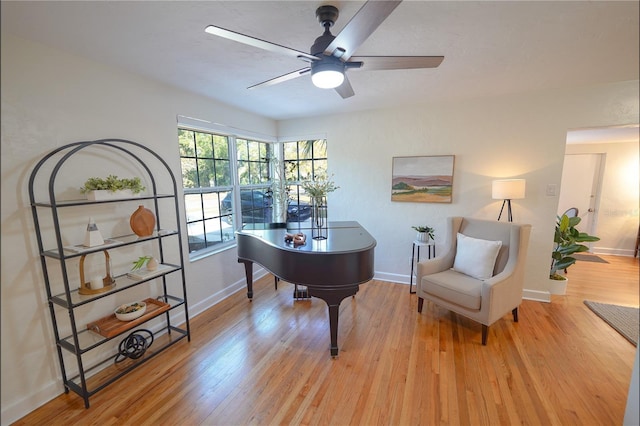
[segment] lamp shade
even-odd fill
[[[526,179],[505,179],[503,180],[494,180],[492,183],[492,199],[499,199],[508,200],[517,199],[521,199],[525,198],[525,191]]]

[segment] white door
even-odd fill
[[[605,154],[569,154],[565,156],[558,207],[558,215],[562,215],[566,210],[572,207],[577,207],[582,221],[578,227],[582,232],[586,232],[591,235],[596,235],[597,218],[599,206],[601,181]]]

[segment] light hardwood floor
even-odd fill
[[[327,310],[323,300],[292,301],[292,286],[283,282],[275,292],[271,276],[259,280],[251,304],[242,291],[192,319],[192,341],[183,341],[93,397],[88,410],[76,394],[64,394],[26,416],[16,424],[90,424],[243,425],[247,424],[394,425],[499,425],[523,424],[540,425],[621,425],[636,348],[583,305],[583,299],[634,306],[639,304],[638,259],[602,256],[611,263],[579,262],[569,270],[570,283],[566,296],[554,296],[551,304],[523,300],[517,325],[508,314],[490,328],[487,347],[480,344],[481,325],[429,304],[418,315],[416,295],[409,295],[407,286],[374,280],[362,286],[359,293],[341,304],[339,331],[340,357],[330,358]]]

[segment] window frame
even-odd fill
[[[297,179],[293,180],[287,180],[287,185],[290,186],[289,197],[299,203],[303,202],[307,202],[311,203],[310,197],[306,193],[302,187],[302,183],[309,180],[313,180],[324,175],[327,177],[328,169],[328,163],[327,142],[326,138],[305,139],[290,141],[281,141],[282,146],[283,164],[286,169],[293,163],[295,164]],[[300,171],[300,163],[309,161],[311,165],[311,172],[310,176],[302,177]],[[296,160],[288,159],[285,144],[291,144],[296,143]],[[312,142],[311,147],[311,151],[309,155],[301,158],[300,154],[301,149],[300,144]],[[324,157],[315,158],[315,143],[323,144]],[[317,162],[324,162],[324,168],[316,167]]]
[[[233,145],[231,142],[232,136],[221,132],[179,124],[177,130],[181,176],[181,182],[183,190],[183,198],[187,243],[190,261],[195,259],[225,250],[235,245],[235,229],[232,225],[228,233],[231,237],[226,239],[224,229],[228,228],[222,222],[227,215],[223,215],[221,209],[222,200],[226,195],[221,194],[232,192],[235,186],[236,166],[235,155],[232,149]],[[201,178],[199,174],[198,159],[213,160],[214,177],[216,160],[228,160],[229,177],[228,184],[224,185],[200,186]],[[198,147],[195,138],[197,133],[210,135],[212,139],[212,146],[214,137],[222,137],[226,139],[227,158],[216,157],[215,148],[212,148],[212,157],[200,156],[198,152]],[[185,175],[183,164],[183,159],[194,159],[196,166],[197,186],[191,187],[185,187],[184,183]],[[202,226],[204,238],[204,247],[192,251],[190,239],[189,226]],[[181,131],[194,132],[194,147],[192,155],[183,155],[182,148],[180,144],[180,135]],[[208,245],[206,228],[207,222],[212,220],[219,221],[220,242]],[[215,194],[218,216],[206,216],[205,196]],[[200,204],[198,218],[194,220],[190,219],[188,212],[193,195],[198,195],[201,199],[195,202]]]
[[[274,172],[272,168],[273,163],[270,160],[277,148],[278,143],[262,141],[255,138],[239,137],[235,137],[233,141],[236,158],[235,162],[236,168],[234,195],[233,222],[235,230],[240,230],[244,224],[242,206],[242,192],[259,190],[266,194],[270,192],[273,185],[273,180]],[[266,164],[266,178],[262,179],[256,182],[251,173],[251,165],[257,165],[260,171]],[[248,164],[248,183],[243,183],[240,174],[240,163],[245,160]],[[266,145],[264,154],[258,149],[259,154],[257,159],[251,157],[251,150],[249,144]],[[243,142],[247,144],[247,158],[239,158],[238,149],[238,145]],[[262,210],[254,206],[254,210]],[[262,178],[262,173],[259,173],[259,178]],[[254,220],[253,223],[263,223]],[[239,210],[236,206],[240,206]]]
[[[260,190],[266,192],[272,191],[274,175],[287,176],[282,169],[279,175],[272,167],[279,164],[283,169],[288,161],[284,159],[286,144],[296,143],[297,154],[295,164],[299,169],[301,161],[311,161],[311,176],[302,177],[298,174],[296,180],[287,180],[286,184],[291,190],[288,197],[292,200],[301,203],[301,184],[308,179],[313,179],[317,177],[315,163],[323,160],[325,173],[328,159],[326,148],[326,138],[320,138],[296,140],[276,140],[265,137],[248,136],[206,127],[190,125],[179,121],[177,126],[181,179],[182,184],[185,220],[184,224],[187,228],[187,239],[192,238],[189,234],[189,226],[195,222],[202,222],[205,235],[204,247],[191,251],[191,244],[187,243],[190,262],[227,250],[236,246],[235,231],[240,230],[244,224],[242,220],[242,209],[241,192],[249,190]],[[201,133],[226,138],[229,166],[229,184],[188,188],[184,186],[183,159],[188,158],[198,159],[197,144],[194,144],[194,156],[183,155],[180,139],[180,131]],[[220,220],[227,215],[222,214],[222,199],[225,192],[232,194],[230,233],[231,237],[207,246],[205,222],[212,219]],[[238,143],[247,143],[247,154],[251,143],[266,144],[265,156],[259,155],[257,159],[248,158],[238,158],[243,154],[238,152]],[[324,144],[324,158],[313,158],[314,153],[313,149],[308,157],[300,158],[300,144],[319,141]],[[199,221],[188,221],[188,198],[195,194],[201,195],[200,213],[204,213]],[[218,216],[208,218],[204,216],[205,208],[201,197],[207,194],[216,194],[218,207]],[[249,173],[248,180],[242,183],[241,172],[241,161],[246,161]],[[251,171],[253,166],[257,165],[258,175],[257,179],[252,178]],[[212,160],[215,168],[216,154],[214,149]],[[269,158],[275,158],[280,161],[272,162]],[[258,144],[258,153],[263,154]],[[263,170],[265,162],[267,169]],[[303,195],[302,202],[306,202]]]

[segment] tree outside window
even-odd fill
[[[300,185],[304,182],[327,176],[326,140],[308,140],[279,143],[262,142],[228,135],[223,135],[187,128],[178,128],[178,135],[189,252],[193,255],[228,246],[235,241],[235,230],[249,223],[273,222],[274,218],[274,196],[282,196],[273,192],[275,188],[286,188],[286,222],[309,221],[310,197]],[[278,184],[276,179],[284,176],[285,182]],[[278,171],[273,167],[282,167]]]

